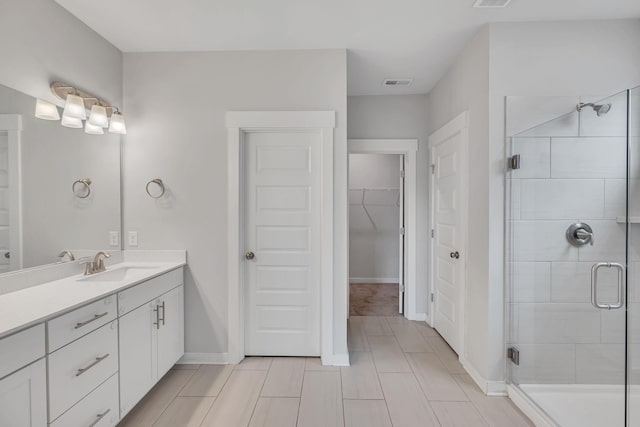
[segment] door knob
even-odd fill
[[[450,253],[450,257],[453,259],[459,259],[460,255],[458,251],[455,251]]]
[[[255,258],[255,254],[252,252],[250,251],[245,254],[245,258],[248,260],[253,260]]]

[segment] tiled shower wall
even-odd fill
[[[521,169],[510,172],[510,292],[511,342],[520,352],[520,366],[512,365],[512,380],[518,383],[623,384],[625,356],[625,310],[598,310],[590,304],[591,283],[590,278],[591,266],[598,261],[624,262],[626,241],[625,207],[626,187],[627,114],[626,93],[607,99],[614,105],[608,115],[599,118],[592,109],[571,113],[512,137],[512,154],[521,154]],[[570,245],[565,236],[567,228],[574,222],[587,222],[593,229],[596,243],[578,248]],[[617,294],[617,271],[601,268],[599,276],[601,302],[615,301]],[[640,194],[640,140],[636,137],[631,140],[630,150],[632,194]],[[640,237],[640,224],[633,224],[632,229],[630,262],[640,259]],[[630,198],[631,216],[640,216],[640,196]],[[640,297],[631,289],[631,309],[639,309]]]

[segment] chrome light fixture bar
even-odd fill
[[[90,134],[104,134],[103,130],[108,128],[109,132],[119,134],[126,134],[126,129],[124,117],[118,108],[91,94],[78,89],[68,84],[60,82],[53,82],[50,86],[52,92],[59,100],[64,102],[64,106],[61,123],[64,127],[83,128],[82,120],[86,120],[84,127],[86,132]],[[56,106],[45,101],[37,100],[36,107],[36,117],[48,120],[58,120],[60,116]],[[87,110],[91,111],[87,118]]]

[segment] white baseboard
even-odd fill
[[[331,356],[326,357],[322,357],[322,364],[330,366],[350,366],[349,353],[342,353],[340,354],[335,354]]]
[[[397,277],[393,278],[367,278],[356,277],[352,278],[349,278],[349,283],[359,284],[366,283],[390,283],[395,284],[399,283],[399,279]]]
[[[412,319],[410,319],[408,320],[422,321],[426,322],[427,320],[427,313],[415,313]]]
[[[222,365],[229,364],[229,357],[228,353],[185,353],[181,359],[176,363],[181,364],[207,364]]]
[[[538,427],[558,427],[556,423],[552,421],[549,417],[534,404],[531,401],[520,389],[512,385],[507,385],[508,396],[519,409]]]
[[[507,396],[507,392],[506,383],[503,381],[489,381],[485,379],[469,361],[462,357],[459,357],[459,360],[463,367],[474,381],[480,388],[482,392],[489,396]]]

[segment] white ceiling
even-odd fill
[[[445,72],[459,52],[484,23],[492,22],[635,18],[640,17],[640,0],[514,0],[504,9],[472,9],[475,0],[135,0],[88,1],[84,0],[55,0],[124,52],[228,50],[255,50],[349,48],[348,69],[348,93],[352,95],[427,93]],[[410,87],[388,88],[381,86],[385,77],[409,77],[415,79]]]

